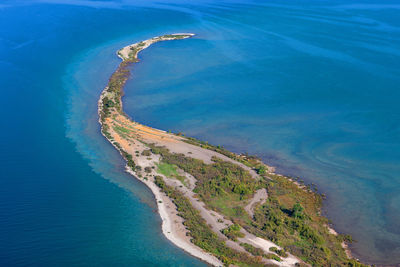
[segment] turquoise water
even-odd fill
[[[97,98],[119,62],[114,51],[125,45],[161,34],[175,32],[193,32],[197,34],[193,39],[157,44],[140,55],[142,62],[135,66],[123,100],[127,113],[136,120],[166,130],[180,131],[239,152],[247,152],[258,155],[284,173],[299,176],[309,183],[313,182],[328,196],[324,210],[339,232],[352,234],[358,242],[350,246],[355,256],[371,263],[388,264],[400,263],[400,146],[398,101],[400,97],[400,6],[394,1],[291,1],[196,1],[189,4],[184,1],[58,1],[56,5],[42,1],[7,1],[0,5],[0,83],[3,95],[0,107],[3,122],[1,153],[0,208],[0,266],[20,265],[51,266],[56,265],[199,266],[204,264],[174,247],[162,235],[154,201],[149,190],[123,172],[123,161],[99,133],[96,110]]]

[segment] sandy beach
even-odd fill
[[[192,255],[214,266],[223,266],[222,262],[220,262],[217,258],[210,254],[205,252],[196,246],[191,243],[189,236],[186,235],[187,231],[183,223],[183,219],[177,215],[177,209],[174,203],[152,182],[142,179],[138,178],[132,170],[127,166],[126,171],[141,181],[148,186],[154,195],[155,199],[157,203],[158,211],[162,220],[162,231],[166,238],[168,239],[178,247],[182,249]]]
[[[162,231],[165,237],[178,247],[182,249],[191,255],[213,266],[223,266],[222,262],[212,255],[202,250],[190,242],[190,237],[186,235],[187,230],[183,223],[182,217],[178,216],[178,212],[175,205],[154,183],[153,179],[149,180],[141,178],[140,179],[138,174],[127,165],[125,167],[126,172],[132,175],[136,179],[137,179],[146,185],[152,192],[156,201],[159,214],[162,220]],[[141,157],[137,158],[138,163],[142,163],[144,166],[148,165],[148,161]],[[103,133],[102,134],[120,153],[123,156],[119,148]],[[146,148],[140,143],[136,143],[137,147],[136,148],[142,150]],[[130,146],[130,145],[122,140],[119,141],[123,144]],[[99,104],[100,106],[100,99]]]

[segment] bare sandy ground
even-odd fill
[[[123,60],[129,59],[132,48],[134,48],[138,47],[139,44],[141,49],[136,52],[137,53],[132,56],[137,57],[137,55],[140,51],[145,49],[151,45],[156,42],[161,41],[160,37],[154,37],[144,41],[132,44],[125,47],[117,51],[117,55]],[[170,35],[174,36],[179,35],[183,35],[194,36],[194,34],[192,33],[175,33]],[[173,38],[163,38],[163,40],[173,40]]]

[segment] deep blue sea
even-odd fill
[[[0,266],[206,266],[174,246],[162,234],[155,203],[149,190],[124,172],[122,159],[100,134],[97,115],[97,100],[110,75],[120,63],[114,51],[128,44],[166,33],[193,32],[197,36],[187,40],[159,43],[141,53],[141,63],[135,65],[123,99],[125,110],[133,119],[161,129],[178,131],[233,150],[257,155],[282,173],[299,176],[308,183],[314,182],[327,197],[323,209],[338,232],[351,234],[358,241],[351,246],[354,256],[368,263],[400,264],[400,5],[398,1],[378,0],[331,1],[313,0],[272,0],[268,1],[220,0],[95,1],[83,0],[1,0],[0,5],[0,116],[1,120],[0,142]]]

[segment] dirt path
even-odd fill
[[[167,185],[171,186],[180,191],[189,199],[193,207],[200,211],[200,215],[206,220],[206,222],[211,228],[221,239],[225,240],[226,244],[227,245],[235,250],[247,253],[243,247],[238,244],[243,243],[247,243],[262,249],[267,254],[271,253],[270,248],[273,247],[281,248],[272,242],[258,237],[250,233],[243,229],[240,230],[245,236],[242,238],[238,238],[238,242],[235,242],[226,238],[221,232],[221,230],[233,224],[233,222],[224,218],[223,216],[214,211],[207,209],[204,203],[199,200],[192,191],[184,186],[180,181],[164,178]],[[288,254],[288,257],[282,259],[281,263],[274,260],[263,259],[263,263],[275,264],[281,266],[295,266],[295,262],[296,263],[300,261],[292,255]],[[262,197],[261,198],[266,196],[266,191],[259,190],[258,196]]]
[[[244,208],[247,213],[253,218],[254,214],[254,209],[257,203],[258,204],[262,205],[265,202],[268,197],[268,194],[266,189],[264,187],[263,189],[259,189],[254,195],[253,197],[248,204]]]

